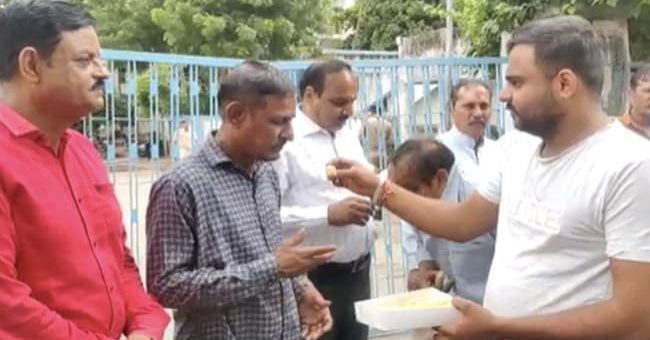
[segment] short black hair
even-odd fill
[[[453,108],[458,100],[458,93],[462,88],[478,86],[485,88],[489,92],[490,98],[492,95],[492,90],[490,86],[485,82],[479,79],[462,78],[452,88],[450,96],[450,103]]]
[[[407,189],[413,191],[421,184],[430,184],[437,172],[442,169],[450,172],[454,164],[455,160],[453,152],[441,142],[435,139],[419,137],[407,140],[397,148],[391,157],[389,163],[395,167],[406,165],[409,173],[407,177],[412,181],[404,186]]]
[[[259,61],[252,60],[248,60],[239,65],[227,74],[220,85],[217,96],[220,106],[222,107],[232,101],[236,100],[251,104],[257,104],[267,96],[277,96],[292,95],[294,91],[293,87],[287,77],[271,64]]]
[[[632,90],[636,89],[640,82],[650,82],[650,64],[643,64],[634,71],[631,76],[630,81],[630,86]]]
[[[573,71],[595,95],[600,95],[603,87],[605,62],[604,48],[602,39],[587,20],[578,16],[559,16],[550,18],[532,21],[513,31],[511,38],[507,45],[508,53],[517,45],[527,44],[533,46],[537,65],[541,67],[549,77],[555,76],[560,69],[567,68]]]
[[[300,97],[302,98],[307,87],[310,86],[315,90],[318,95],[321,95],[324,89],[326,76],[330,74],[337,73],[341,71],[347,71],[352,72],[352,67],[347,63],[338,59],[328,59],[326,60],[318,61],[310,65],[304,72],[299,84],[299,89]]]
[[[18,72],[18,56],[25,47],[34,47],[42,58],[49,59],[60,41],[62,33],[73,31],[87,27],[93,27],[95,23],[93,18],[83,7],[66,1],[54,0],[17,0],[0,9],[0,81],[8,81]]]

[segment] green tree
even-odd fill
[[[631,59],[634,61],[643,61],[650,62],[650,5],[646,5],[641,7],[637,15],[632,17],[628,21]]]
[[[341,32],[350,29],[354,30],[353,36],[346,42],[345,47],[359,49],[382,50],[393,50],[397,49],[396,37],[415,34],[423,31],[444,26],[444,14],[440,10],[440,0],[404,0],[400,1],[390,0],[357,0],[354,6],[337,15],[337,27]]]
[[[164,31],[163,39],[171,52],[178,53],[249,58],[278,59],[313,55],[316,51],[318,35],[327,31],[332,7],[332,0],[188,0],[184,1],[174,0],[164,0],[162,6],[151,10],[151,20]]]
[[[568,1],[552,0],[456,0],[454,18],[462,37],[471,43],[469,54],[476,56],[493,56],[499,54],[500,46],[500,32],[511,31],[525,22],[535,18],[550,14],[569,14],[576,13],[591,19],[606,20],[622,20],[629,24],[631,52],[634,58],[648,59],[650,48],[650,24],[650,1],[646,0],[572,0]]]
[[[471,43],[469,54],[476,56],[499,56],[501,32],[509,31],[534,18],[548,8],[552,0],[456,0],[455,6],[454,20],[462,38]]]
[[[329,32],[334,0],[71,0],[86,6],[97,20],[97,28],[103,47],[118,49],[145,51],[168,52],[182,54],[227,57],[278,59],[301,57],[307,57],[318,54],[318,35]]]
[[[164,31],[151,20],[151,11],[162,6],[163,0],[72,0],[75,2],[84,5],[96,19],[98,35],[104,48],[145,51],[167,52],[170,48],[163,40]]]

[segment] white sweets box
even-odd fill
[[[434,288],[427,288],[414,291],[386,296],[368,300],[359,301],[355,303],[356,318],[359,322],[382,331],[415,329],[435,327],[455,321],[461,315],[451,304],[451,296]]]

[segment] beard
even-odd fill
[[[517,129],[537,136],[543,139],[551,136],[557,132],[558,127],[562,114],[556,102],[548,91],[542,98],[533,104],[529,105],[530,109],[522,108],[514,106],[512,102],[507,103],[507,107],[511,113]]]

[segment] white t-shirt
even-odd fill
[[[484,305],[495,314],[503,316],[521,316],[552,313],[609,299],[612,294],[612,280],[609,264],[609,258],[650,263],[650,142],[634,134],[618,123],[613,123],[557,156],[544,158],[540,156],[541,139],[521,132],[514,132],[503,137],[498,143],[504,150],[501,158],[478,192],[489,201],[499,204],[498,233],[494,258],[486,289]]]

